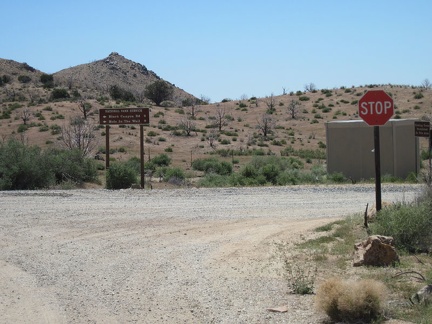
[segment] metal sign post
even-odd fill
[[[375,166],[375,185],[376,207],[376,211],[380,211],[382,207],[381,190],[381,176],[380,155],[380,131],[379,126],[374,126],[374,144]]]
[[[428,183],[430,184],[432,180],[432,131],[430,128],[430,122],[428,121],[415,121],[414,124],[415,136],[418,137],[425,137],[429,138],[428,148],[429,162],[429,170]]]
[[[381,192],[381,177],[380,154],[380,135],[379,126],[383,125],[394,115],[394,105],[393,100],[387,93],[382,90],[370,90],[365,93],[359,101],[359,116],[369,125],[374,127],[374,144],[375,166],[375,185],[376,207],[376,212],[380,211],[382,207]]]

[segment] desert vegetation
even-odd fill
[[[153,156],[164,154],[170,157],[170,167],[182,170],[181,181],[172,181],[173,184],[206,186],[279,185],[306,183],[346,182],[342,174],[327,175],[325,171],[326,145],[324,123],[335,120],[358,120],[357,104],[360,97],[369,89],[382,88],[393,97],[397,106],[395,118],[418,118],[429,121],[432,98],[430,83],[427,79],[418,86],[383,84],[320,89],[312,82],[305,85],[304,91],[285,91],[280,95],[272,93],[264,98],[243,95],[238,99],[225,99],[217,103],[210,103],[210,99],[203,95],[199,98],[193,96],[164,80],[142,65],[128,60],[117,53],[111,53],[107,58],[51,74],[43,73],[25,63],[4,60],[0,74],[0,134],[3,144],[13,137],[30,146],[38,146],[41,150],[75,148],[84,152],[86,157],[96,156],[103,157],[106,131],[98,124],[98,112],[100,108],[148,107],[151,111],[150,125],[145,127],[145,148],[146,172],[149,180],[163,179],[167,177],[154,177],[155,173],[166,175],[166,170],[146,168]],[[110,129],[110,159],[114,162],[121,164],[139,156],[139,129],[134,125],[112,125]],[[218,160],[212,164],[230,164],[231,172],[222,174],[217,167],[201,170],[195,166],[200,161],[208,159]],[[429,155],[426,141],[420,140],[422,164],[426,168]],[[105,173],[99,171],[100,184],[105,182]],[[157,187],[160,183],[156,181],[152,184]],[[410,181],[416,181],[415,177],[410,177]]]
[[[381,210],[369,228],[364,227],[362,214],[352,215],[316,229],[315,238],[302,239],[293,250],[283,242],[275,242],[275,254],[279,260],[281,272],[287,283],[287,292],[298,294],[315,294],[315,304],[318,309],[328,315],[331,320],[338,322],[367,322],[380,323],[389,318],[396,318],[411,321],[415,323],[428,323],[432,314],[432,309],[429,302],[418,302],[413,296],[424,286],[432,283],[432,235],[430,231],[432,210],[432,193],[430,185],[426,185],[422,194],[416,202],[391,205]],[[400,256],[400,262],[391,267],[372,267],[360,268],[352,266],[352,256],[354,244],[365,239],[370,234],[392,236],[395,240],[396,248]]]

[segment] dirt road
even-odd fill
[[[285,281],[275,270],[277,261],[273,253],[272,244],[282,241],[294,241],[310,230],[345,215],[362,212],[366,204],[374,202],[374,187],[369,185],[342,186],[251,188],[155,190],[151,191],[133,190],[110,191],[99,190],[0,192],[0,323],[318,323],[326,316],[316,313],[311,296],[288,296]],[[420,186],[383,186],[383,201],[412,201],[420,190]],[[266,308],[287,305],[290,310],[285,313],[270,313]]]

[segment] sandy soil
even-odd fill
[[[313,305],[313,296],[288,295],[286,283],[277,271],[278,261],[274,254],[274,245],[279,242],[294,242],[315,228],[349,214],[363,212],[365,205],[375,199],[373,185],[342,186],[217,189],[141,190],[127,190],[115,191],[99,190],[0,192],[0,323],[322,323],[326,316],[317,312]],[[420,186],[383,186],[383,201],[412,201],[420,190]],[[268,308],[284,305],[289,310],[285,313],[269,312]]]

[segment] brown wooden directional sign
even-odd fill
[[[123,108],[119,109],[99,109],[99,123],[102,125],[113,125],[130,124],[149,125],[149,108]]]
[[[429,137],[430,131],[430,122],[426,122],[416,121],[414,122],[415,130],[415,136],[418,137]]]

